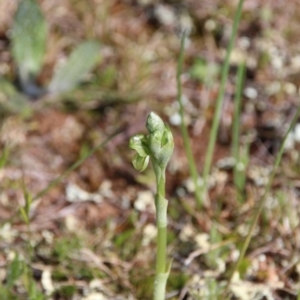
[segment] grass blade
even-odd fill
[[[221,75],[221,81],[218,95],[216,103],[216,107],[213,119],[212,128],[210,134],[208,145],[205,158],[203,173],[203,190],[202,197],[207,195],[207,182],[211,167],[214,150],[216,142],[221,113],[225,91],[226,84],[228,77],[230,62],[230,57],[234,44],[237,33],[238,26],[241,18],[242,9],[244,0],[239,0],[238,6],[235,15],[234,19],[233,28],[230,39],[226,54],[226,56]]]
[[[243,63],[238,66],[237,82],[236,84],[237,90],[235,94],[234,105],[233,127],[232,130],[232,155],[235,160],[234,175],[234,183],[238,193],[238,198],[241,202],[242,199],[241,194],[244,190],[245,176],[246,169],[240,154],[240,143],[239,139],[240,135],[240,114],[241,108],[242,92],[244,80],[245,72],[245,64]],[[242,165],[244,168],[241,169]]]
[[[235,273],[238,269],[242,261],[249,246],[254,230],[266,201],[275,177],[276,173],[281,161],[282,157],[284,151],[285,143],[290,132],[294,128],[300,114],[300,106],[296,112],[294,117],[288,129],[285,134],[283,141],[279,150],[276,156],[274,166],[264,193],[261,198],[258,202],[258,206],[255,211],[253,219],[251,222],[250,228],[248,233],[243,244],[238,260],[234,266],[232,271],[226,288],[226,292],[228,292],[230,284],[231,284],[233,277]]]
[[[181,119],[180,126],[186,154],[188,161],[189,170],[195,187],[195,196],[197,205],[200,209],[202,207],[203,203],[201,196],[201,191],[198,179],[199,177],[192,151],[188,133],[187,128],[184,122],[184,110],[182,100],[182,87],[180,78],[182,73],[184,54],[184,49],[186,34],[183,32],[181,40],[180,53],[178,61],[177,70],[177,98],[179,105],[179,111]]]

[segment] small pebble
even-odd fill
[[[252,99],[252,100],[257,98],[258,96],[258,92],[255,88],[251,87],[246,87],[244,90],[244,95],[250,99]]]

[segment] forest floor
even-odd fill
[[[168,254],[173,262],[167,289],[167,299],[222,299],[222,291],[247,233],[255,208],[266,188],[282,138],[299,104],[300,71],[299,36],[300,2],[245,0],[241,22],[231,59],[229,79],[227,83],[218,136],[210,178],[209,199],[202,208],[197,207],[180,129],[177,98],[176,73],[180,44],[179,31],[185,28],[189,31],[182,78],[185,116],[198,171],[202,172],[220,80],[220,72],[231,32],[237,1],[201,1],[93,0],[87,1],[65,0],[40,0],[40,5],[49,26],[46,58],[38,82],[42,87],[47,84],[57,61],[63,61],[74,46],[88,39],[95,39],[101,42],[101,61],[78,88],[64,95],[43,97],[34,101],[29,98],[20,103],[0,90],[1,117],[0,146],[0,279],[4,290],[14,264],[29,260],[36,287],[48,299],[116,299],[151,299],[154,272],[155,244],[154,175],[149,167],[145,173],[137,173],[130,162],[134,153],[128,147],[129,138],[135,133],[145,133],[145,121],[150,110],[158,113],[170,127],[174,135],[175,149],[167,173],[167,198],[169,202]],[[232,299],[299,299],[300,281],[300,169],[300,125],[296,125],[288,144],[248,250],[231,287]],[[247,66],[241,113],[241,149],[250,148],[244,192],[238,193],[233,181],[231,138],[237,68],[245,60]],[[17,2],[0,0],[0,76],[16,83],[16,66],[11,56],[9,34]],[[12,299],[29,299],[22,275],[10,287]],[[25,193],[32,198],[29,228],[24,221],[19,209],[25,205]],[[105,140],[105,144],[72,170],[68,170],[94,147]],[[49,184],[58,178],[57,182],[45,191]]]

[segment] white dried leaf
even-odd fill
[[[96,292],[98,293],[93,293],[82,299],[83,300],[107,300],[107,296],[106,298],[102,293]]]
[[[209,235],[206,233],[200,233],[195,236],[195,241],[200,249],[207,250],[210,248],[211,244],[209,242]]]
[[[142,191],[137,193],[137,198],[134,203],[134,206],[136,210],[140,211],[144,211],[148,210],[150,212],[154,213],[155,211],[155,203],[153,194],[149,191]]]
[[[294,134],[294,139],[298,144],[300,141],[300,125],[299,123],[295,125]]]
[[[102,196],[98,193],[90,193],[84,190],[78,186],[72,183],[69,183],[66,188],[66,195],[67,201],[72,202],[78,202],[93,201],[97,203],[99,203],[103,201]]]
[[[68,231],[76,233],[78,233],[78,229],[79,229],[81,224],[80,223],[80,222],[75,216],[70,214],[65,217],[65,225]]]
[[[157,235],[157,227],[152,224],[147,224],[144,229],[143,231],[143,235],[142,244],[143,246],[147,246],[151,243],[150,242],[154,240]]]
[[[18,232],[10,226],[12,225],[8,223],[5,223],[0,229],[0,236],[1,240],[9,243],[13,241],[14,239],[18,234]]]
[[[49,269],[45,269],[42,273],[41,283],[43,288],[45,291],[46,295],[51,295],[54,291],[55,289],[52,280],[51,275],[51,271]]]
[[[179,238],[183,241],[188,241],[191,237],[195,236],[195,228],[190,224],[186,224],[181,230],[179,236]]]

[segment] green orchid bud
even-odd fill
[[[165,288],[170,269],[170,265],[166,265],[166,249],[167,239],[166,241],[167,213],[168,201],[165,197],[165,182],[166,178],[165,171],[174,149],[174,143],[172,134],[169,128],[164,123],[160,117],[152,111],[148,116],[146,124],[149,134],[145,135],[139,134],[132,137],[129,143],[129,147],[137,152],[133,157],[132,162],[135,169],[141,172],[145,170],[148,164],[150,159],[152,164],[156,180],[157,191],[155,196],[156,216],[156,222],[158,231],[157,238],[156,272],[154,287],[154,300],[160,300],[165,299]]]
[[[162,147],[159,154],[158,161],[158,162],[160,166],[165,168],[171,157],[173,153],[174,147],[174,143],[172,134],[170,130],[167,126],[165,126],[165,130],[162,139]]]
[[[157,158],[158,157],[161,150],[162,144],[161,145],[162,140],[163,132],[162,133],[158,131],[154,131],[154,132],[148,135],[147,137],[147,141],[148,147],[150,151],[150,154],[155,158]]]
[[[133,158],[132,161],[132,163],[135,169],[140,172],[144,171],[147,167],[149,162],[149,156],[143,157],[136,153]]]
[[[149,155],[149,151],[147,145],[147,139],[145,135],[141,134],[137,134],[130,139],[129,143],[129,147],[137,152],[141,157],[145,157]]]
[[[163,133],[165,126],[163,121],[162,120],[156,113],[152,112],[148,115],[148,117],[146,122],[146,126],[150,134],[156,131]]]
[[[149,162],[150,157],[155,168],[165,169],[170,158],[173,152],[174,145],[173,138],[172,134],[170,130],[164,123],[160,117],[156,113],[151,112],[147,119],[146,126],[150,134],[146,136],[142,134],[135,135],[131,138],[129,143],[129,147],[137,152],[133,158],[132,162],[136,170],[141,171],[145,170]]]
[[[150,152],[151,158],[158,164],[160,168],[166,168],[168,162],[173,152],[174,144],[173,137],[171,132],[169,128],[165,125],[160,117],[154,113],[150,113],[148,117],[146,125],[150,133],[147,137],[147,142],[148,148]]]

